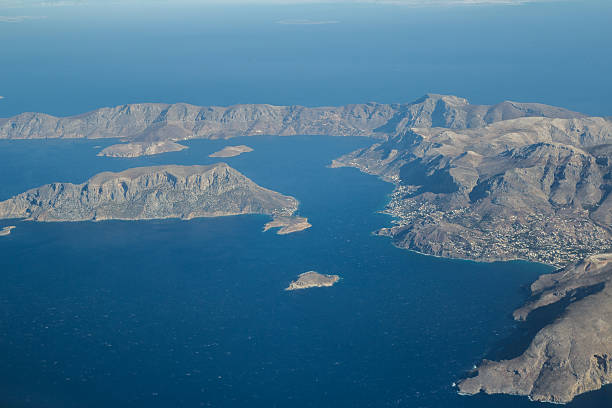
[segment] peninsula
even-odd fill
[[[277,232],[278,235],[283,235],[301,231],[309,228],[312,226],[305,217],[293,216],[277,216],[271,221],[264,225],[264,232],[270,229],[275,228],[280,228]]]
[[[244,145],[240,145],[236,146],[227,146],[221,150],[216,152],[209,155],[209,157],[215,158],[217,157],[221,158],[234,157],[239,155],[245,153],[253,151],[253,149],[248,146]]]
[[[298,209],[298,200],[261,187],[225,163],[207,166],[178,166],[174,165],[134,168],[118,173],[106,172],[98,174],[82,184],[56,183],[45,185],[28,191],[0,203],[0,219],[19,218],[36,221],[81,221],[122,220],[142,220],[172,218],[189,219],[199,217],[212,217],[245,214],[264,214],[274,216],[290,216]]]
[[[305,289],[315,287],[329,287],[334,285],[341,278],[337,275],[326,275],[318,273],[314,271],[309,271],[299,275],[297,280],[291,282],[289,286],[285,290],[289,291]]]

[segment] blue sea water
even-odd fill
[[[5,407],[240,407],[392,407],[525,407],[534,405],[524,398],[501,396],[460,397],[450,385],[517,329],[509,313],[527,297],[525,287],[548,267],[522,262],[485,264],[428,257],[393,247],[388,239],[371,235],[372,231],[391,222],[389,217],[380,213],[393,186],[350,168],[333,169],[326,167],[334,157],[370,143],[367,139],[322,137],[260,137],[231,140],[253,146],[254,151],[226,161],[261,185],[299,198],[300,212],[314,224],[309,230],[286,236],[261,231],[267,216],[244,216],[180,221],[49,223],[3,221],[0,226],[14,224],[17,228],[0,242],[0,356],[0,406]],[[197,164],[215,162],[206,156],[224,146],[227,141],[190,141],[188,150],[149,158],[117,159],[95,157],[98,149],[113,142],[106,140],[82,141],[0,141],[0,162],[6,171],[0,172],[0,200],[34,186],[58,180],[80,182],[100,171],[164,163]],[[282,290],[299,274],[309,270],[341,275],[342,280],[333,287],[294,292]],[[610,394],[590,393],[570,406],[603,406]]]

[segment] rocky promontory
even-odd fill
[[[328,287],[333,286],[341,278],[337,275],[326,275],[318,273],[314,271],[309,271],[299,275],[297,280],[290,283],[290,284],[285,290],[289,291],[305,289],[315,287]]]
[[[563,301],[570,303],[559,316],[539,331],[523,354],[510,360],[494,361],[484,360],[478,367],[475,376],[461,381],[457,386],[462,394],[473,394],[484,392],[489,394],[500,393],[529,396],[531,400],[560,403],[568,403],[577,395],[600,388],[604,385],[612,383],[612,254],[606,253],[592,256],[552,274],[542,276],[531,286],[532,298],[514,314],[516,320],[528,320],[532,311]],[[584,296],[577,296],[582,291]]]
[[[171,165],[135,168],[116,173],[106,172],[98,174],[82,184],[54,183],[32,189],[0,203],[0,219],[19,218],[36,221],[95,221],[116,219],[121,220],[143,220],[169,218],[189,219],[199,217],[212,217],[245,214],[265,214],[273,216],[290,216],[298,209],[298,200],[261,187],[234,169],[223,163],[207,166],[183,166]]]

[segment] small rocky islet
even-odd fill
[[[11,234],[12,230],[16,228],[15,226],[5,226],[7,227],[2,227],[0,230],[0,237],[5,236],[7,236]]]
[[[612,253],[592,255],[584,260],[568,266],[555,273],[542,275],[531,286],[532,297],[520,308],[513,313],[517,321],[527,320],[532,311],[566,300],[569,304],[559,317],[538,332],[525,352],[516,358],[499,361],[483,360],[474,371],[476,375],[458,382],[458,389],[463,394],[475,394],[482,392],[489,394],[503,393],[528,396],[531,400],[556,403],[569,403],[576,395],[599,389],[612,381]],[[590,294],[580,299],[575,295],[581,290]]]
[[[155,142],[135,142],[119,144],[115,144],[107,147],[100,151],[97,155],[103,157],[126,158],[134,158],[144,156],[148,156],[180,151],[188,148],[188,147],[172,141],[159,141]]]
[[[250,147],[245,145],[238,145],[236,146],[227,146],[220,150],[209,155],[209,157],[214,158],[224,158],[235,157],[247,152],[251,152],[254,150]]]
[[[321,274],[315,271],[309,271],[303,273],[299,275],[297,280],[291,282],[285,290],[290,291],[306,289],[316,287],[330,287],[340,280],[340,277],[337,275],[329,275]]]

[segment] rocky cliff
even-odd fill
[[[289,216],[297,210],[298,204],[296,199],[261,187],[224,163],[209,166],[177,166],[173,165],[135,168],[118,173],[105,172],[97,175],[82,184],[54,183],[30,190],[0,203],[0,218],[23,218],[35,221],[94,221],[114,219],[127,220],[145,220],[149,219],[211,217],[244,214],[266,214],[274,216]]]
[[[394,225],[377,232],[391,237],[395,245],[433,255],[486,261],[522,259],[546,263],[565,268],[555,274],[542,276],[532,287],[532,298],[513,314],[517,320],[525,320],[534,310],[569,303],[560,316],[541,329],[523,354],[515,358],[498,362],[485,360],[479,365],[476,375],[459,383],[461,393],[503,393],[529,396],[532,400],[563,403],[571,401],[578,394],[598,389],[612,380],[612,254],[599,254],[612,248],[612,122],[606,118],[562,117],[559,111],[541,109],[540,113],[550,117],[517,117],[501,114],[490,116],[501,120],[470,127],[470,120],[459,121],[465,128],[451,128],[447,122],[437,122],[445,127],[408,127],[384,141],[341,157],[332,163],[332,167],[351,166],[394,183],[396,187],[385,212],[395,217]]]
[[[533,296],[524,306],[514,313],[517,320],[527,319],[534,310],[565,300],[570,303],[559,317],[539,331],[525,352],[517,358],[497,362],[485,360],[478,366],[476,376],[462,380],[458,386],[461,393],[474,394],[482,391],[489,394],[502,393],[529,396],[532,400],[561,403],[570,402],[576,395],[597,389],[612,382],[612,254],[599,254],[569,266],[554,274],[541,276],[531,287]],[[586,290],[588,295],[576,300],[576,292]]]
[[[40,113],[24,113],[10,118],[0,119],[0,139],[61,138],[124,138],[134,141],[144,141],[181,140],[193,138],[227,138],[237,136],[268,135],[320,135],[384,137],[403,133],[410,127],[444,126],[450,128],[472,128],[507,119],[531,116],[545,116],[565,118],[575,118],[585,116],[578,113],[544,105],[507,102],[492,106],[471,105],[465,98],[431,94],[411,103],[399,104],[379,104],[375,103],[348,105],[339,107],[318,107],[258,105],[238,105],[227,107],[202,107],[181,103],[172,105],[151,103],[133,104],[101,109],[71,117],[56,117]]]

